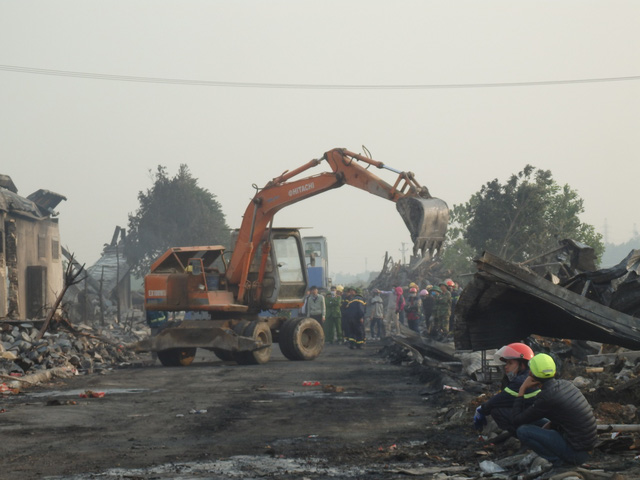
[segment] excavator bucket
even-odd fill
[[[426,258],[432,257],[435,252],[439,251],[443,243],[449,219],[449,210],[447,205],[443,200],[436,198],[424,198],[416,196],[407,196],[399,199],[396,203],[396,207],[410,232],[411,238],[413,242],[413,255],[417,257],[420,251],[420,257],[424,259],[427,253],[430,255]]]

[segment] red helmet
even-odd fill
[[[525,344],[521,343],[511,343],[511,344],[504,346],[497,351],[493,356],[501,361],[505,361],[509,359],[520,359],[528,361],[533,358],[534,354],[531,348]]]
[[[445,280],[446,285],[450,287],[456,286],[455,285],[455,284],[452,279],[449,279]]]

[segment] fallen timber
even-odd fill
[[[542,335],[547,337],[594,341],[616,345],[635,350],[640,349],[640,326],[639,319],[596,302],[545,279],[526,267],[506,261],[486,251],[476,262],[478,270],[470,284],[466,286],[456,306],[454,335],[456,348],[462,350],[483,350],[497,348],[508,343],[521,340],[532,334]]]

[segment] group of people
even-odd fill
[[[320,294],[318,286],[312,286],[305,298],[301,313],[316,319],[323,326],[326,344],[345,343],[351,348],[362,348],[365,342],[367,326],[372,339],[383,338],[393,327],[397,328],[398,323],[406,325],[414,331],[436,338],[442,339],[448,336],[453,316],[453,309],[461,291],[460,287],[452,279],[445,279],[437,285],[428,284],[421,291],[416,283],[410,282],[405,297],[405,288],[399,286],[391,290],[372,289],[366,299],[361,287],[332,286],[326,294]]]
[[[329,292],[324,296],[319,294],[318,286],[313,286],[309,289],[309,293],[306,297],[301,312],[306,315],[317,320],[322,324],[325,335],[325,341],[330,344],[346,342],[350,348],[362,348],[365,342],[365,311],[367,303],[363,297],[362,290],[357,287],[344,287],[340,285],[331,287]]]
[[[474,417],[474,426],[481,431],[487,423],[487,416],[491,416],[495,422],[504,432],[496,438],[504,439],[514,436],[524,445],[557,467],[565,464],[580,465],[589,459],[589,451],[594,448],[597,437],[596,420],[591,407],[580,391],[572,382],[555,378],[557,371],[555,360],[546,353],[535,354],[530,347],[523,343],[513,343],[500,348],[495,355],[504,365],[506,384],[502,390],[476,409]]]
[[[445,339],[453,327],[453,312],[461,291],[460,285],[450,279],[446,279],[435,285],[427,284],[425,288],[420,290],[418,285],[412,281],[409,285],[407,297],[404,296],[404,288],[396,287],[393,292],[395,296],[395,309],[399,323],[406,324],[411,329],[419,333],[424,333],[431,338]]]

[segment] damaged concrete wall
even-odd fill
[[[0,317],[18,318],[26,318],[33,315],[43,317],[46,313],[46,308],[51,306],[57,295],[63,289],[63,269],[60,246],[59,228],[57,219],[51,218],[33,219],[11,214],[11,212],[1,212],[2,216],[3,233],[0,257],[3,268],[0,276],[3,286],[0,296]]]
[[[3,221],[4,214],[0,211],[0,317],[3,311],[3,306],[7,305],[8,286],[6,269],[7,267],[5,258],[6,254],[5,239],[6,235],[5,230],[4,219]]]
[[[6,311],[0,308],[0,313],[13,318],[17,317],[19,310],[19,284],[17,254],[17,244],[16,227],[14,219],[9,221],[3,222],[5,226],[5,231],[6,235],[5,240],[5,260],[7,267],[7,296]]]

